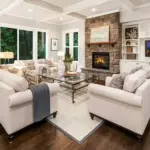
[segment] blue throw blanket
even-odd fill
[[[35,85],[30,87],[30,89],[33,95],[33,105],[34,115],[33,113],[34,117],[34,122],[38,122],[44,119],[50,115],[50,93],[49,88],[47,84],[38,84],[40,85]]]

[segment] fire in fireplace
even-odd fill
[[[93,52],[92,55],[92,66],[93,68],[102,69],[109,70],[109,53],[107,52]]]

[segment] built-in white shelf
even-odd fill
[[[141,39],[150,39],[150,36],[146,36],[144,37],[138,37]]]
[[[125,47],[138,47],[138,45],[122,45]]]
[[[137,41],[139,39],[123,39],[126,41]]]
[[[138,55],[138,53],[135,53],[123,52],[123,54],[134,54]]]
[[[136,37],[135,39],[131,38],[133,39],[126,39],[125,36],[125,32],[126,28],[130,28],[134,27],[138,28],[138,33],[139,31],[139,25],[137,24],[130,24],[132,25],[127,24],[123,24],[122,31],[122,59],[123,59],[127,60],[125,59],[132,60],[130,59],[134,60],[138,60],[139,54],[139,47],[140,41],[139,43],[139,38]],[[139,33],[138,34],[139,36]]]

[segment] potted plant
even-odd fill
[[[65,68],[65,72],[70,71],[70,67],[72,63],[73,59],[74,58],[72,58],[70,53],[66,51],[64,60]]]

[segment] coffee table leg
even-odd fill
[[[74,85],[72,85],[72,103],[75,103],[74,98],[75,90],[74,89]]]

